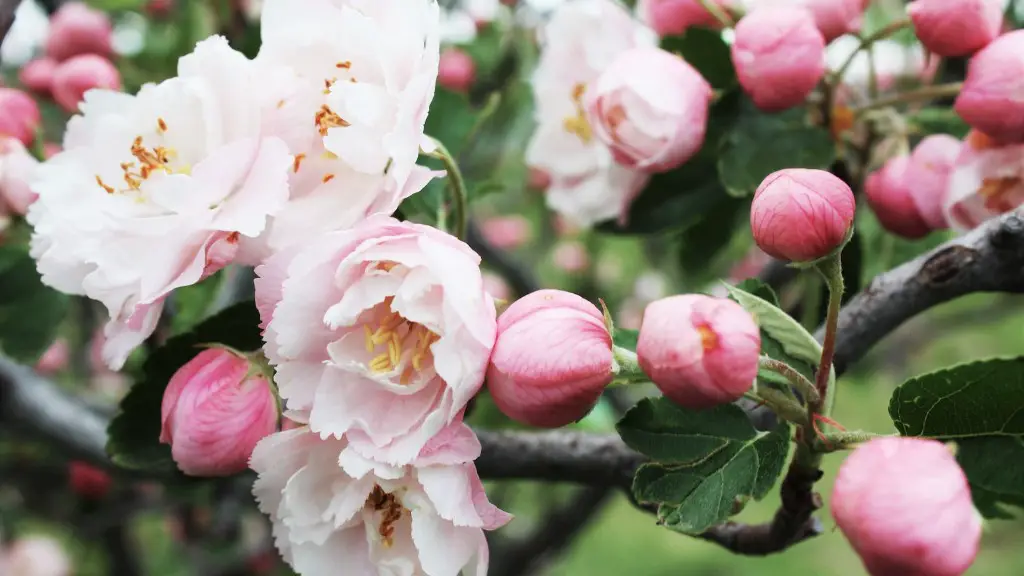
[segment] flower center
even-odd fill
[[[1000,178],[985,179],[978,193],[984,200],[984,205],[988,210],[999,213],[1004,213],[1013,210],[1016,206],[1011,197],[1013,191],[1023,183],[1020,177],[1004,177]]]
[[[118,190],[104,182],[100,175],[95,176],[96,183],[108,194],[119,192],[124,193],[141,190],[142,183],[147,180],[155,172],[162,171],[167,174],[179,173],[186,174],[190,173],[190,167],[186,166],[176,170],[169,166],[170,162],[177,157],[177,151],[173,148],[162,146],[154,146],[148,147],[144,145],[143,136],[139,135],[133,141],[129,151],[136,160],[121,163],[122,178],[127,188]],[[168,128],[166,121],[162,118],[157,118],[157,132],[162,135],[167,132]]]
[[[347,127],[351,124],[342,118],[327,105],[323,104],[315,115],[314,122],[317,127],[318,131],[321,136],[326,136],[330,128],[339,127]]]
[[[565,131],[575,135],[585,144],[589,144],[593,138],[592,129],[586,117],[585,111],[582,102],[582,98],[586,90],[586,85],[582,83],[575,84],[571,93],[571,97],[575,107],[576,113],[567,117],[563,121],[563,127]]]
[[[385,313],[374,322],[369,322],[363,325],[365,346],[368,353],[376,353],[369,362],[369,367],[372,372],[380,374],[393,372],[401,368],[400,384],[405,385],[409,384],[415,374],[423,370],[433,358],[429,347],[440,339],[438,335],[420,324],[409,321],[390,308],[394,297],[390,297],[384,300]],[[394,267],[396,263],[379,263],[379,269],[387,271]]]
[[[708,351],[712,350],[718,346],[718,337],[708,325],[701,325],[697,327],[698,334],[699,333],[704,351]]]
[[[394,494],[385,492],[379,485],[375,485],[373,490],[366,500],[366,505],[374,511],[381,513],[378,531],[385,548],[390,548],[394,542],[395,523],[400,520],[405,509],[398,498]]]

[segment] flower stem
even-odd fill
[[[770,371],[784,377],[804,398],[807,402],[813,404],[820,401],[820,397],[813,383],[786,363],[762,355],[759,360],[759,366],[763,369]]]
[[[828,288],[829,296],[825,327],[825,335],[822,347],[822,354],[816,374],[815,386],[819,396],[819,402],[814,404],[814,410],[827,416],[831,408],[830,376],[835,348],[836,333],[844,286],[841,262],[841,251],[837,251],[814,266],[824,278]]]
[[[859,52],[868,48],[878,41],[888,38],[900,30],[910,27],[911,23],[909,19],[906,19],[893,22],[872,34],[862,38],[860,44],[836,70],[833,76],[833,83],[838,84],[849,67],[851,66]]]
[[[778,416],[792,423],[802,427],[809,427],[807,413],[801,405],[791,395],[770,387],[760,385],[756,387],[756,391],[746,395],[749,399],[767,406]]]
[[[860,444],[886,435],[857,430],[858,431],[844,431],[826,434],[819,441],[818,451],[823,452],[831,452],[850,449],[855,447]]]
[[[467,207],[467,194],[466,185],[457,163],[454,158],[441,142],[432,138],[435,150],[424,153],[428,156],[441,160],[447,172],[452,199],[453,213],[455,219],[453,234],[461,240],[465,237],[468,216]]]
[[[854,114],[859,116],[865,112],[898,104],[932,100],[944,97],[953,96],[957,95],[961,91],[963,84],[962,82],[951,83],[932,86],[927,86],[914,90],[903,92],[886,98],[882,98],[853,109]]]
[[[727,28],[732,28],[735,24],[734,22],[727,12],[713,0],[698,0],[703,7],[720,23]]]

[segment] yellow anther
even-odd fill
[[[158,118],[157,121],[158,130],[162,133],[167,131],[168,127],[167,124],[163,118]]]
[[[300,153],[295,156],[293,160],[293,172],[297,173],[299,170],[303,161],[306,157],[306,154]]]
[[[373,332],[367,324],[363,325],[365,341],[365,345],[367,352],[373,352],[374,348],[373,339]]]
[[[373,358],[369,366],[372,372],[383,372],[390,371],[393,367],[390,361],[390,356],[388,353],[383,353]]]

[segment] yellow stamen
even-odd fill
[[[374,346],[372,339],[373,333],[368,325],[366,324],[363,325],[365,341],[365,345],[367,352],[373,352]]]

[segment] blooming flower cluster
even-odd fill
[[[109,90],[89,90],[67,129],[62,151],[33,169],[32,191],[39,196],[26,215],[34,230],[31,249],[46,284],[102,302],[111,317],[104,331],[102,358],[109,367],[119,369],[133,349],[153,333],[169,295],[234,263],[257,267],[256,296],[269,361],[287,418],[300,426],[263,437],[277,428],[278,414],[271,387],[261,371],[231,350],[205,350],[177,372],[164,396],[162,434],[181,470],[198,476],[236,473],[247,461],[259,475],[254,490],[262,510],[271,517],[281,555],[301,574],[423,574],[439,576],[486,572],[487,549],[482,530],[503,525],[510,517],[488,504],[473,464],[481,447],[461,416],[482,384],[496,336],[495,304],[483,287],[479,257],[460,240],[433,228],[392,219],[399,203],[441,174],[416,164],[421,149],[433,150],[423,129],[439,70],[439,7],[433,0],[308,0],[299,11],[287,0],[269,0],[262,5],[262,47],[253,60],[234,50],[221,36],[204,40],[179,61],[177,75],[131,95]]]

